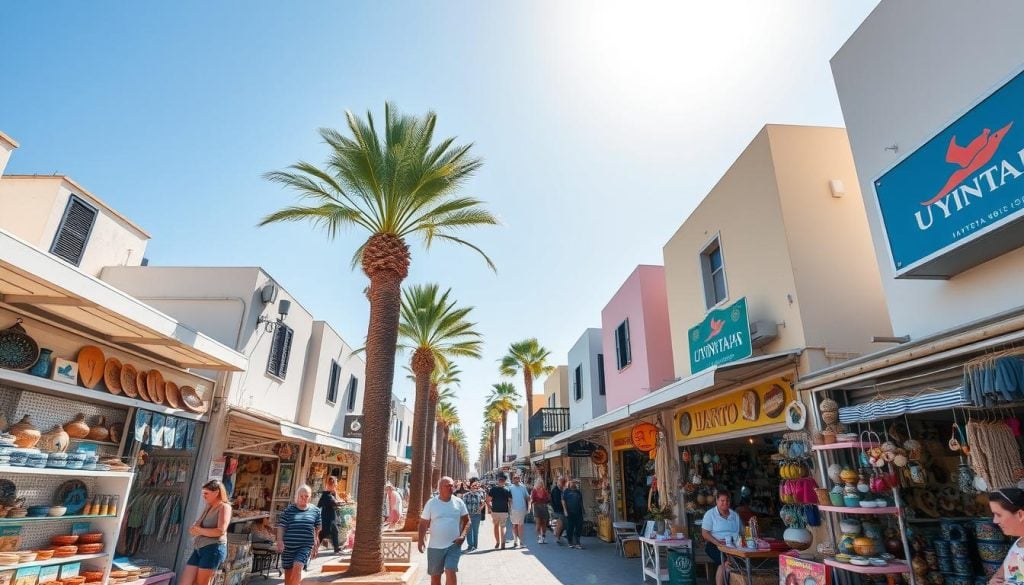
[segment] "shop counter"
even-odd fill
[[[786,551],[739,548],[735,548],[722,545],[716,546],[723,555],[723,560],[730,571],[734,570],[745,574],[747,585],[754,585],[753,578],[753,570],[761,570],[774,563],[773,571],[777,574],[778,570],[778,558]]]

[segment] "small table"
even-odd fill
[[[778,558],[782,555],[784,551],[780,551],[740,548],[729,547],[722,545],[718,545],[718,548],[725,558],[723,559],[731,570],[734,566],[737,570],[741,570],[740,565],[745,569],[746,581],[746,585],[754,585],[752,578],[753,567],[751,562],[754,560],[758,561],[758,569],[763,567],[769,562],[774,560],[777,566]]]
[[[280,566],[280,555],[273,544],[267,544],[259,543],[252,546],[252,558],[253,562],[252,566],[251,573],[258,573],[262,575],[264,579],[269,578],[270,570],[276,570],[279,577],[282,573]]]
[[[662,575],[661,558],[662,549],[677,548],[683,548],[692,549],[692,541],[688,539],[666,539],[660,540],[643,537],[639,537],[641,549],[642,567],[642,576],[645,584],[648,577],[653,577],[656,584],[668,580],[667,568],[664,575]]]

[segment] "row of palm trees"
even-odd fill
[[[356,248],[352,261],[368,278],[369,320],[365,345],[366,379],[357,507],[372,513],[361,515],[348,575],[357,576],[375,574],[384,569],[381,547],[381,510],[386,473],[390,409],[398,349],[411,351],[409,365],[416,387],[413,433],[412,483],[407,529],[416,522],[434,478],[442,472],[444,461],[459,453],[465,461],[465,442],[452,401],[441,411],[443,392],[452,391],[458,379],[454,358],[479,358],[482,340],[468,317],[471,308],[461,308],[434,284],[402,288],[412,260],[408,238],[419,238],[428,251],[434,242],[453,243],[477,251],[491,269],[496,269],[490,258],[463,234],[469,228],[499,224],[479,199],[460,195],[460,190],[483,162],[471,154],[472,144],[457,145],[452,137],[435,142],[436,113],[430,112],[421,117],[400,114],[392,104],[386,103],[382,129],[369,111],[364,119],[346,111],[347,132],[324,128],[318,132],[330,151],[323,167],[302,160],[285,170],[268,173],[266,178],[295,192],[300,201],[266,216],[260,226],[281,222],[306,222],[323,229],[332,241],[344,228],[362,230],[367,238]],[[431,446],[435,427],[441,429],[442,440]],[[437,452],[440,465],[434,470],[432,452]]]

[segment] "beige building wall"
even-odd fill
[[[544,390],[544,395],[543,402],[539,407],[547,407],[551,406],[561,408],[569,408],[568,367],[565,365],[559,365],[553,373],[546,378],[543,386]],[[535,400],[535,411],[539,408]],[[554,397],[554,403],[552,403],[552,397]]]
[[[349,414],[357,414],[362,412],[365,382],[365,363],[329,324],[323,321],[314,321],[309,353],[306,357],[297,423],[306,426],[322,430],[339,437],[343,435],[344,417]],[[330,378],[333,362],[337,362],[340,368],[336,400],[329,401]],[[353,376],[356,380],[354,408],[349,409],[349,383]],[[400,408],[408,410],[403,404]]]
[[[869,342],[870,335],[888,335],[890,331],[878,273],[872,256],[870,236],[859,195],[850,151],[843,129],[770,125],[763,128],[663,248],[676,375],[683,377],[690,375],[688,330],[702,321],[708,312],[705,302],[700,254],[716,236],[720,237],[728,295],[721,307],[747,297],[749,320],[777,323],[779,337],[753,352],[757,355],[807,347],[802,366],[803,372],[876,349]],[[832,197],[831,179],[840,179],[850,193],[840,198]]]
[[[150,236],[138,226],[68,177],[57,175],[4,175],[0,181],[0,206],[5,211],[0,216],[0,227],[40,249],[49,252],[71,196],[75,195],[96,209],[98,213],[78,269],[97,277],[105,266],[137,266],[141,264]]]
[[[0,130],[0,179],[1,179],[11,155],[13,151],[19,147],[19,144],[12,138]]]

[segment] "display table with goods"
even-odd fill
[[[669,566],[665,563],[669,549],[685,550],[688,557],[692,559],[693,543],[690,539],[682,538],[667,539],[663,538],[649,538],[641,536],[639,539],[641,547],[642,578],[645,584],[648,578],[653,578],[656,584],[670,579]]]

